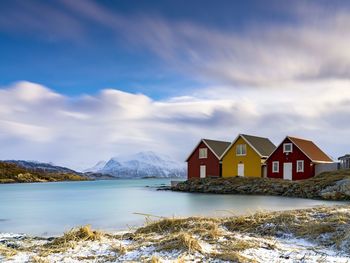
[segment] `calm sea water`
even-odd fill
[[[310,207],[320,205],[345,204],[341,202],[333,202],[277,197],[259,196],[225,195],[196,194],[165,191],[157,191],[153,188],[148,186],[155,186],[163,184],[170,184],[170,179],[142,179],[140,180],[121,180],[78,182],[46,183],[22,184],[0,185],[0,232],[23,233],[35,235],[57,235],[75,226],[90,224],[95,228],[106,230],[123,230],[131,226],[141,225],[145,221],[145,217],[134,213],[140,213],[164,216],[215,215],[221,216],[233,213],[238,214],[260,210],[279,210]]]

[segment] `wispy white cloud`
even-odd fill
[[[60,29],[55,31],[57,21],[73,16],[72,36],[87,32],[86,23],[95,23],[108,29],[113,36],[122,37],[130,48],[145,48],[156,56],[167,66],[201,83],[200,88],[190,89],[177,97],[172,97],[165,100],[155,100],[143,94],[133,94],[113,89],[105,89],[96,94],[73,98],[54,92],[50,89],[34,83],[22,82],[0,90],[0,141],[2,148],[0,159],[16,158],[49,161],[78,168],[86,168],[101,159],[106,159],[121,152],[129,153],[149,149],[173,155],[180,159],[184,159],[198,139],[202,137],[231,140],[240,132],[250,133],[269,137],[276,143],[288,134],[314,139],[322,148],[335,157],[349,150],[350,144],[347,139],[350,129],[348,117],[350,113],[350,58],[349,11],[338,9],[328,12],[321,8],[312,8],[313,12],[304,12],[305,8],[292,10],[298,20],[280,25],[264,25],[252,24],[239,34],[227,29],[204,26],[188,21],[169,21],[159,16],[133,15],[127,16],[111,11],[94,1],[59,1],[59,10],[65,13],[62,19],[58,14],[56,22],[48,22],[45,28],[36,27],[36,20],[29,19],[32,30],[43,32],[49,31],[60,37]],[[37,18],[44,24],[49,18],[46,14]],[[0,19],[0,27],[5,23]],[[70,37],[64,33],[63,38]]]
[[[205,137],[217,139],[232,140],[238,133],[243,132],[270,137],[276,144],[287,134],[302,136],[315,140],[329,153],[336,157],[350,147],[350,143],[345,139],[350,130],[347,120],[350,113],[348,88],[350,83],[346,81],[333,81],[325,85],[321,83],[310,89],[307,83],[297,89],[290,89],[286,97],[279,89],[269,89],[262,95],[261,91],[254,89],[245,93],[225,95],[225,87],[220,88],[223,95],[214,97],[192,93],[185,97],[154,100],[142,94],[133,94],[111,89],[103,90],[95,95],[77,97],[73,98],[58,94],[47,88],[34,83],[20,82],[0,90],[0,139],[1,146],[0,159],[34,159],[53,162],[80,169],[88,167],[101,159],[106,159],[120,153],[131,153],[143,150],[153,150],[171,155],[182,160],[200,138]],[[333,86],[335,94],[328,87]],[[214,92],[212,87],[208,92]]]

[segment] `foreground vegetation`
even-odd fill
[[[44,182],[68,181],[78,181],[89,180],[85,177],[77,174],[69,173],[52,173],[39,170],[34,170],[23,168],[17,165],[12,163],[0,162],[0,184],[9,183],[21,183]]]
[[[309,179],[297,181],[290,181],[279,179],[244,177],[218,178],[214,178],[194,179],[179,183],[170,189],[176,191],[195,192],[204,193],[235,194],[273,195],[280,196],[307,198],[330,200],[350,200],[350,170],[338,170],[340,171],[326,172]]]
[[[337,206],[335,207],[322,207],[300,210],[277,212],[261,212],[244,216],[233,216],[222,218],[204,218],[200,217],[180,218],[165,218],[155,221],[148,219],[145,226],[128,232],[113,234],[94,231],[88,226],[81,227],[70,231],[60,237],[46,239],[21,236],[14,236],[0,239],[0,261],[23,260],[23,262],[136,262],[189,262],[268,262],[347,262],[350,252],[350,206]]]

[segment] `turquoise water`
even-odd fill
[[[131,226],[141,225],[145,220],[144,216],[138,215],[133,213],[141,213],[159,216],[219,215],[240,214],[263,209],[270,210],[278,210],[310,207],[318,205],[324,205],[343,204],[339,202],[331,202],[301,199],[263,196],[219,195],[184,193],[165,191],[157,191],[153,188],[148,186],[155,186],[163,184],[170,185],[170,179],[142,179],[138,180],[122,180],[75,182],[49,183],[19,184],[0,185],[0,232],[23,233],[35,235],[57,235],[75,226],[90,224],[95,228],[106,230],[123,230]]]

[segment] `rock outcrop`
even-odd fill
[[[329,200],[350,200],[350,170],[342,170],[344,171],[326,172],[310,179],[297,181],[288,181],[280,179],[258,178],[241,177],[221,178],[213,178],[195,179],[182,182],[171,188],[172,191],[194,192],[220,194],[235,194],[258,195],[269,195],[294,197]]]

